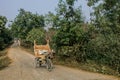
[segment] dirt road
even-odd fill
[[[110,76],[94,73],[74,69],[61,66],[57,65],[55,65],[55,70],[54,68],[52,72],[47,71],[45,67],[35,68],[34,63],[34,56],[25,51],[18,47],[19,48],[13,48],[9,49],[9,54],[8,54],[11,59],[13,60],[12,64],[8,65],[10,66],[0,71],[0,80],[120,80],[120,79],[116,78],[117,77]]]

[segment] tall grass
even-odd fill
[[[2,50],[4,51],[0,51],[0,69],[2,69],[8,66],[11,62],[10,58],[7,56],[7,50]]]

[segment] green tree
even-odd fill
[[[11,39],[10,30],[9,29],[5,27],[5,26],[7,22],[7,18],[3,16],[0,16],[0,50],[4,49],[11,41],[12,37]]]
[[[82,15],[81,7],[75,8],[75,2],[77,2],[77,0],[59,0],[58,7],[57,9],[56,7],[56,10],[57,14],[55,16],[51,17],[53,21],[56,21],[54,22],[58,25],[53,25],[57,27],[56,30],[56,32],[53,38],[54,48],[57,50],[55,51],[59,54],[57,54],[60,58],[61,59],[62,57],[62,60],[68,60],[68,58],[70,62],[75,61],[82,62],[86,61],[84,45],[85,44],[87,43],[89,39],[89,35],[87,30],[87,26],[84,26],[85,22],[84,24],[84,17]]]
[[[79,30],[79,29],[84,22],[84,19],[81,12],[81,7],[76,8],[75,9],[74,4],[76,0],[65,0],[67,1],[60,0],[58,6],[59,7],[55,10],[57,10],[57,14],[59,19],[59,29],[55,37],[56,41],[57,42],[55,42],[58,47],[63,46],[71,46],[78,42],[77,35],[77,30]]]
[[[36,14],[31,14],[33,13],[23,10],[25,9],[21,9],[20,8],[19,13],[13,22],[11,26],[11,30],[13,33],[13,37],[21,38],[22,39],[26,39],[28,32],[33,28],[44,27],[44,16]]]
[[[88,49],[89,55],[90,58],[94,59],[100,63],[100,62],[106,65],[108,65],[114,69],[118,72],[120,73],[120,57],[119,59],[120,53],[120,35],[119,37],[120,31],[120,7],[119,3],[120,5],[120,0],[101,0],[103,1],[99,0],[88,0],[88,5],[94,9],[93,13],[91,13],[93,18],[92,17],[92,22],[93,26],[96,30],[97,31],[97,35],[95,39],[91,40],[89,44],[89,47],[92,47]]]
[[[45,43],[45,38],[46,38],[45,34],[45,30],[42,28],[33,28],[28,34],[26,40],[27,41],[31,42],[32,43],[33,43],[35,39],[38,44],[42,44]]]
[[[120,19],[119,21],[120,15],[119,17],[120,13],[120,8],[119,10],[120,4],[119,6],[120,2],[119,0],[112,0],[114,1],[110,0],[101,1],[99,0],[89,0],[88,3],[88,5],[92,7],[94,10],[94,12],[92,13],[94,24],[94,25],[100,29],[101,33],[103,33],[105,35],[106,33],[106,35],[110,33],[117,33],[118,34],[120,30]]]
[[[51,12],[49,12],[49,13],[45,15],[45,19],[46,25],[47,26],[57,29],[59,28],[59,16],[55,14],[54,14]]]

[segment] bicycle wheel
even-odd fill
[[[39,65],[39,58],[35,58],[35,67],[36,69]]]
[[[47,59],[46,62],[47,60],[46,65],[46,67],[48,71],[51,71],[52,69],[52,63],[51,59]]]

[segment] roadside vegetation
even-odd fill
[[[36,40],[38,44],[45,44],[45,38],[49,36],[51,48],[55,50],[56,53],[55,58],[55,63],[57,64],[61,64],[78,68],[90,71],[104,73],[102,74],[107,74],[120,76],[120,24],[120,0],[106,0],[102,1],[98,0],[88,0],[88,6],[92,8],[94,10],[91,14],[91,18],[89,22],[85,22],[85,18],[81,10],[81,6],[77,6],[76,8],[75,4],[77,3],[77,0],[59,0],[59,1],[58,5],[56,9],[56,13],[48,12],[48,14],[42,15],[36,14],[38,13],[34,14],[31,12],[23,10],[25,9],[20,9],[18,14],[10,26],[10,30],[7,31],[13,31],[11,32],[12,38],[18,38],[21,40],[21,44],[22,46],[30,49],[33,50],[33,44],[34,40]],[[0,44],[1,45],[2,45],[1,49],[2,48],[6,45],[2,42],[4,44]],[[3,40],[1,39],[0,39],[1,42]]]
[[[7,56],[7,50],[2,50],[4,51],[0,51],[0,69],[2,69],[6,67],[11,63],[11,59]]]
[[[0,69],[1,69],[8,66],[9,65],[11,61],[9,57],[7,55],[7,49],[6,48],[10,45],[12,38],[10,34],[10,30],[9,29],[5,27],[5,25],[7,21],[6,17],[2,16],[0,16]]]

